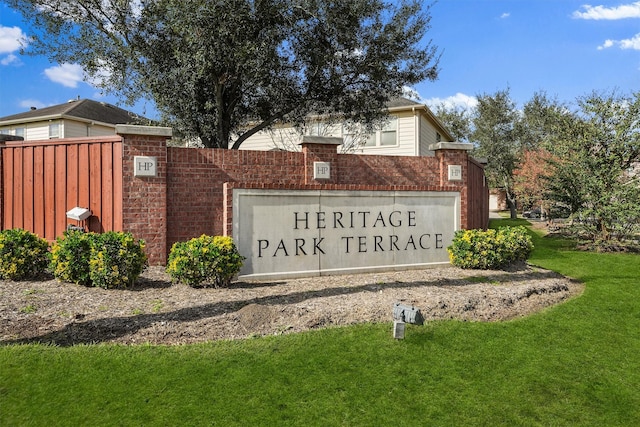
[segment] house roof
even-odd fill
[[[55,119],[68,118],[72,118],[79,119],[83,121],[93,121],[111,125],[120,124],[129,124],[143,118],[131,112],[107,103],[86,99],[81,99],[77,100],[71,100],[66,103],[38,109],[33,108],[29,111],[0,118],[0,125],[5,125]]]
[[[390,100],[387,104],[387,108],[392,109],[392,108],[407,107],[412,107],[423,106],[423,104],[421,104],[415,101],[402,97],[398,97]]]

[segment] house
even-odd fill
[[[115,124],[133,124],[139,122],[142,118],[133,113],[107,103],[86,99],[69,100],[67,103],[41,108],[32,107],[29,111],[0,118],[0,135],[7,135],[28,140],[42,140],[59,138],[102,136],[115,134]]]
[[[429,145],[441,142],[453,142],[454,138],[426,105],[404,98],[397,98],[388,103],[389,119],[385,125],[373,134],[367,134],[345,124],[327,124],[320,118],[315,121],[311,120],[303,133],[290,126],[283,125],[267,131],[262,131],[250,137],[242,144],[241,149],[246,150],[285,150],[294,151],[298,150],[303,134],[309,135],[335,137],[342,137],[344,141],[342,152],[365,154],[408,156],[424,156],[433,155],[433,151],[429,151]]]

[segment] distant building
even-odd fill
[[[41,140],[61,138],[102,136],[115,134],[115,124],[136,124],[146,119],[131,112],[107,103],[86,99],[71,100],[66,103],[43,108],[32,107],[29,111],[0,118],[0,134],[22,138],[26,141],[33,140]]]
[[[433,151],[429,151],[429,145],[441,142],[454,142],[454,138],[426,105],[404,98],[397,98],[392,100],[387,104],[389,119],[384,127],[372,133],[366,133],[359,131],[357,126],[350,126],[345,123],[326,123],[321,116],[316,119],[311,118],[302,132],[290,125],[281,125],[267,131],[262,131],[250,137],[242,143],[240,150],[284,150],[293,151],[301,149],[297,146],[301,141],[303,135],[338,137],[343,138],[344,143],[341,151],[362,154],[413,156],[433,155]]]

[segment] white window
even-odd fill
[[[60,136],[60,128],[59,123],[50,123],[49,126],[49,138],[59,138]]]
[[[24,139],[25,133],[25,128],[15,128],[14,132],[15,136],[23,137]]]
[[[378,144],[376,144],[377,137],[376,139],[376,134],[371,134],[367,135],[363,145],[369,147],[374,147]]]
[[[397,145],[397,123],[398,121],[396,117],[390,117],[384,127],[378,131],[374,134],[370,134],[367,139],[364,145],[367,147],[388,146],[393,146]]]
[[[305,134],[311,136],[321,136],[322,134],[321,124],[318,122],[313,122],[315,123],[310,123],[306,124],[305,129]]]
[[[384,128],[379,132],[380,136],[379,141],[381,146],[386,146],[397,145],[397,118],[394,117],[389,119]]]

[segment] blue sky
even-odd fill
[[[452,105],[466,104],[473,105],[475,96],[509,88],[513,99],[520,106],[530,99],[536,91],[544,91],[562,101],[573,102],[578,97],[597,91],[618,90],[627,94],[640,90],[640,1],[570,0],[439,0],[431,9],[432,27],[427,36],[442,50],[439,79],[434,82],[424,82],[413,87],[421,99],[431,105],[442,102]],[[52,64],[46,58],[21,56],[18,41],[26,27],[21,18],[4,4],[0,5],[0,117],[28,110],[31,106],[40,107],[61,103],[79,96],[118,104],[118,98],[102,96],[96,88],[83,81],[81,68],[73,64]],[[155,114],[152,105],[141,103],[129,109],[152,118]]]

